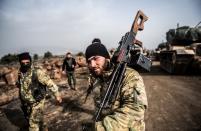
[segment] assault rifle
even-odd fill
[[[111,79],[108,87],[104,96],[104,97],[101,102],[98,110],[97,110],[94,118],[95,122],[99,121],[100,119],[100,115],[104,107],[111,107],[111,105],[115,102],[116,98],[117,97],[120,90],[123,78],[126,70],[126,66],[129,65],[133,65],[133,63],[138,65],[149,71],[150,70],[151,62],[150,60],[143,55],[138,53],[135,54],[135,58],[134,62],[131,55],[131,51],[133,51],[137,48],[142,48],[139,46],[142,46],[139,41],[137,41],[135,37],[136,37],[138,31],[142,31],[144,28],[144,22],[148,20],[148,18],[143,12],[139,10],[135,18],[130,31],[124,35],[119,43],[119,46],[115,52],[111,60],[114,64],[115,65],[113,70]]]

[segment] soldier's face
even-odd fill
[[[28,60],[24,59],[26,60],[21,60],[21,64],[26,65],[30,64],[30,60]]]
[[[67,58],[71,58],[71,54],[67,54],[66,56]]]
[[[20,62],[21,68],[21,72],[25,73],[26,72],[31,68],[31,61],[29,60],[21,60]]]
[[[90,57],[87,61],[89,70],[96,74],[97,75],[101,75],[103,73],[105,66],[106,61],[105,57],[99,56],[94,56]]]

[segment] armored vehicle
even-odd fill
[[[190,68],[194,60],[195,52],[191,46],[194,43],[200,42],[201,40],[201,26],[192,28],[188,26],[183,26],[175,29],[171,29],[166,33],[166,37],[167,41],[165,50],[160,51],[160,62],[161,68],[168,72],[172,74],[182,74],[187,72]]]

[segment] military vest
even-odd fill
[[[45,98],[46,94],[46,86],[40,83],[37,76],[37,70],[40,70],[36,68],[31,68],[31,70],[24,74],[20,74],[19,80],[20,88],[20,98],[21,100],[31,104],[34,103],[38,102]]]

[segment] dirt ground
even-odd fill
[[[148,98],[149,106],[147,110],[145,115],[146,129],[148,131],[173,131],[177,130],[182,131],[201,131],[201,100],[200,102],[201,94],[201,76],[188,76],[170,75],[165,72],[159,68],[159,63],[155,62],[153,64],[152,71],[148,73],[142,72],[140,73],[143,77],[146,88]],[[61,105],[55,103],[54,99],[50,98],[47,100],[45,114],[44,118],[50,131],[79,131],[82,123],[91,119],[94,113],[94,108],[92,99],[93,95],[89,96],[89,97],[86,103],[84,103],[84,99],[86,94],[87,84],[87,78],[86,74],[78,74],[77,76],[78,90],[76,91],[67,88],[66,81],[56,81],[56,82],[60,88],[61,94],[62,92],[63,101]],[[26,130],[25,125],[26,122],[20,109],[20,103],[18,99],[9,103],[0,107],[0,130],[5,131],[13,131],[22,130]]]

